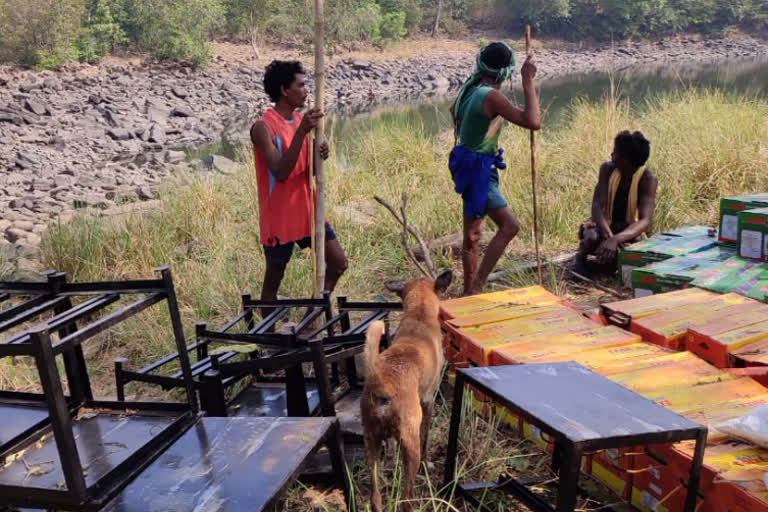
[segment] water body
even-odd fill
[[[642,109],[648,100],[659,94],[680,91],[692,87],[716,89],[732,94],[742,94],[768,97],[768,58],[692,64],[688,66],[661,66],[619,69],[611,73],[599,73],[577,74],[541,81],[539,85],[541,106],[544,112],[544,129],[556,129],[561,126],[573,101],[578,98],[597,101],[609,95],[612,81],[618,95],[630,102],[633,108]],[[449,97],[394,107],[383,108],[363,114],[330,117],[326,124],[327,132],[336,148],[336,153],[342,166],[353,157],[347,149],[350,142],[372,130],[407,124],[422,126],[426,135],[435,135],[451,128],[450,106],[456,94],[454,91]],[[212,146],[198,149],[197,154],[215,152],[227,156],[236,154],[236,144],[231,141],[223,140]],[[519,103],[523,102],[522,88],[514,87],[507,94]]]

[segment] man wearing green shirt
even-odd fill
[[[511,76],[515,65],[514,52],[507,43],[501,41],[487,44],[477,55],[475,72],[463,85],[452,108],[455,135],[457,142],[450,155],[449,164],[456,192],[462,194],[464,219],[462,260],[464,272],[464,294],[469,295],[481,292],[490,273],[519,229],[519,222],[500,191],[498,170],[506,167],[498,143],[501,128],[505,120],[524,128],[535,130],[540,128],[540,109],[534,83],[537,68],[531,55],[527,58],[521,69],[522,81],[525,98],[525,108],[521,109],[512,103],[500,90],[502,83]],[[477,264],[479,244],[486,214],[497,224],[498,230],[488,246],[479,268]]]

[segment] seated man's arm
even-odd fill
[[[614,167],[608,162],[604,162],[600,168],[598,182],[594,190],[591,214],[592,221],[596,224],[603,238],[607,239],[613,236],[610,226],[610,220],[605,217],[606,204],[609,199],[609,179]]]
[[[635,239],[648,230],[654,213],[658,181],[656,175],[648,169],[638,185],[638,220],[630,225],[621,232],[614,235],[618,243],[621,244]]]

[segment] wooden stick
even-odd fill
[[[326,210],[324,162],[319,153],[324,137],[324,119],[320,118],[315,131],[315,146],[311,149],[315,150],[317,201],[314,226],[317,246],[316,250],[317,288],[322,294],[324,290],[326,269],[325,260],[325,228]],[[325,84],[324,39],[324,0],[315,0],[315,36],[314,40],[315,50],[315,102],[318,109],[324,112]]]
[[[404,193],[402,197],[403,201],[403,205],[401,208],[402,218],[397,212],[395,208],[386,200],[378,196],[374,196],[374,199],[387,209],[403,227],[403,231],[401,235],[401,242],[408,256],[420,272],[427,277],[436,278],[436,271],[430,255],[428,247],[421,236],[416,229],[407,222],[406,212],[408,196]],[[408,243],[408,233],[414,236],[419,244],[424,254],[424,265],[419,262]]]
[[[535,133],[532,129],[530,132],[530,147],[531,161],[532,183],[534,237],[538,276],[539,285],[543,285],[542,269],[539,246],[538,221],[537,196],[536,160],[535,157]],[[527,56],[532,55],[531,42],[531,29],[530,25],[526,25],[525,39],[526,41],[526,52]]]
[[[310,147],[309,152],[309,174],[310,197],[311,213],[311,243],[310,248],[312,264],[312,277],[313,297],[320,298],[320,290],[318,285],[317,266],[317,233],[315,228],[316,222],[316,204],[317,200],[316,195],[316,179],[314,165],[314,137],[310,133],[309,140]],[[312,102],[310,97],[307,106],[309,110],[312,106]]]

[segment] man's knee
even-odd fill
[[[601,241],[601,237],[597,227],[591,226],[589,227],[582,227],[579,234],[580,238],[579,252],[583,254],[592,254],[598,247]]]
[[[332,257],[328,259],[327,266],[327,272],[332,273],[334,276],[339,277],[345,273],[348,269],[349,265],[347,257],[343,251],[335,251],[331,253]]]
[[[518,233],[520,228],[519,223],[516,218],[513,217],[508,220],[499,226],[499,232],[508,239],[510,240],[515,237]]]
[[[482,224],[477,226],[473,226],[465,230],[463,240],[463,248],[466,250],[472,250],[478,246],[482,237]]]

